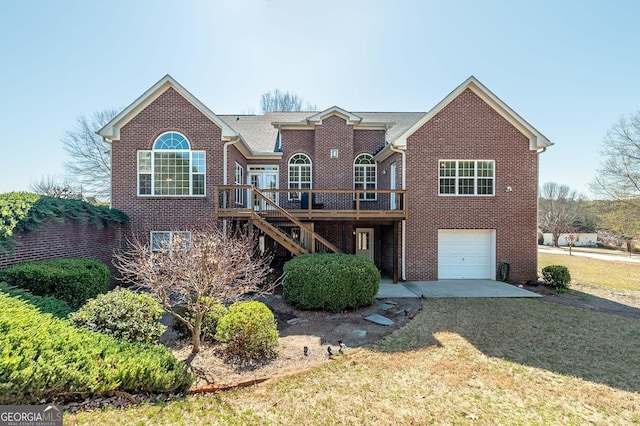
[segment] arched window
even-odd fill
[[[377,175],[375,162],[370,154],[361,154],[354,160],[354,189],[359,190],[377,190],[376,175]],[[360,193],[359,196],[360,200],[376,200],[376,195],[375,191],[370,193]]]
[[[168,132],[158,136],[153,145],[153,150],[138,151],[138,195],[165,196],[200,196],[205,195],[205,183],[206,159],[204,151],[192,151],[189,143],[184,135],[174,132]]]
[[[311,189],[312,185],[311,172],[311,166],[312,164],[310,158],[304,154],[294,154],[289,161],[289,174],[288,178],[289,182],[289,189]],[[299,192],[289,192],[289,200],[300,200],[301,196]]]

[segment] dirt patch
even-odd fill
[[[404,325],[421,308],[421,298],[376,299],[373,305],[354,311],[335,313],[320,311],[303,311],[295,309],[285,303],[278,294],[264,300],[276,317],[280,334],[280,349],[277,359],[251,364],[241,364],[225,362],[222,355],[222,345],[204,344],[201,353],[192,356],[190,342],[170,335],[164,337],[163,342],[170,347],[177,358],[187,361],[198,378],[191,389],[211,385],[225,386],[300,371],[330,360],[327,347],[331,347],[333,353],[339,356],[340,342],[346,345],[348,351],[374,342]],[[631,318],[640,319],[640,292],[616,290],[585,283],[574,284],[566,293],[558,293],[549,286],[513,283],[517,286],[541,295],[542,301]],[[392,319],[395,323],[389,326],[377,325],[363,318],[376,313]]]
[[[559,293],[551,287],[540,284],[533,285],[529,284],[516,284],[513,285],[523,286],[524,289],[541,295],[543,301],[553,303],[620,316],[628,318],[640,319],[640,291],[624,290],[620,290],[609,288],[587,283],[573,283],[570,288],[566,293]]]
[[[347,347],[342,350],[349,351],[373,342],[403,326],[421,308],[421,298],[376,299],[371,306],[352,311],[337,313],[321,311],[305,311],[294,309],[283,301],[281,295],[275,295],[262,300],[271,308],[277,320],[280,333],[280,346],[278,355],[276,359],[250,364],[242,364],[225,361],[222,355],[222,344],[204,344],[199,354],[192,355],[190,342],[170,332],[163,335],[162,342],[172,350],[177,359],[186,361],[198,378],[192,387],[194,389],[215,385],[223,386],[232,385],[242,382],[285,374],[306,369],[324,362],[340,355],[340,342]],[[380,314],[392,320],[393,325],[378,325],[363,318],[373,314]],[[328,346],[334,355],[329,355]]]

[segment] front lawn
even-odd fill
[[[483,424],[632,424],[640,422],[640,364],[636,361],[640,348],[640,329],[638,321],[529,299],[426,299],[423,308],[409,324],[372,347],[364,349],[308,372],[273,380],[255,387],[223,394],[192,396],[170,403],[65,415],[65,424],[141,425],[146,424],[292,424]]]
[[[538,258],[538,269],[540,270],[549,265],[562,265],[568,268],[574,282],[584,282],[621,290],[629,290],[640,291],[640,264],[628,262],[603,260],[580,256],[570,256],[563,254],[557,254],[539,253]]]

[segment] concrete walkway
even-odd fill
[[[430,281],[409,281],[402,283],[395,284],[390,280],[382,280],[380,283],[380,288],[376,298],[382,299],[387,298],[421,297],[428,298],[452,298],[456,297],[463,298],[490,298],[541,297],[540,295],[499,281],[487,280],[452,280]]]

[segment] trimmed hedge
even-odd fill
[[[65,302],[49,296],[46,297],[36,296],[25,290],[0,282],[0,291],[5,293],[12,297],[21,299],[37,308],[41,313],[48,313],[58,318],[63,319],[67,318],[70,313],[74,310]]]
[[[6,268],[0,270],[0,280],[13,286],[25,289],[37,296],[51,296],[68,303],[72,308],[76,309],[83,305],[86,301],[106,291],[110,280],[110,272],[106,264],[96,259],[86,259],[70,258],[68,259],[55,259],[17,263]]]
[[[284,267],[283,299],[288,303],[300,309],[315,310],[341,311],[370,305],[379,289],[380,273],[373,262],[360,256],[341,254],[306,254],[294,258],[286,263]]]
[[[72,325],[92,331],[104,333],[134,343],[157,343],[159,336],[168,328],[159,322],[164,310],[152,296],[131,291],[126,289],[116,288],[115,290],[100,295],[84,304],[79,310],[69,316],[69,320]]]
[[[159,345],[142,345],[119,341],[113,337],[74,328],[67,322],[42,313],[25,302],[0,293],[0,383],[0,404],[33,403],[70,393],[77,393],[84,396],[97,395],[116,390],[133,393],[182,391],[188,388],[195,379],[183,362],[177,361],[169,349]]]
[[[277,354],[279,334],[275,318],[272,312],[264,303],[256,301],[239,301],[230,306],[227,314],[220,319],[217,326],[216,339],[227,344],[226,349],[227,354],[237,356],[243,360],[255,360],[265,358],[274,358]]]

